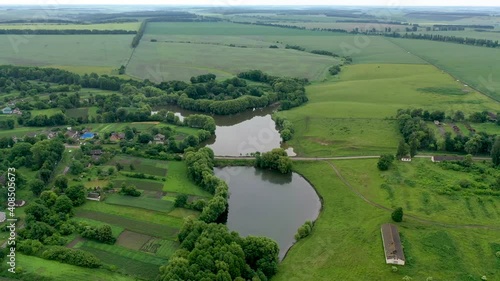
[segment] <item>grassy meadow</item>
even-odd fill
[[[425,40],[397,39],[386,39],[391,41],[395,44],[418,56],[449,73],[464,83],[472,86],[484,93],[494,98],[498,101],[500,100],[500,81],[498,74],[500,71],[500,65],[491,59],[500,57],[500,49],[470,46],[451,43],[429,41]]]
[[[399,108],[420,107],[430,110],[444,110],[449,114],[454,111],[461,110],[466,113],[485,110],[496,112],[500,110],[500,105],[493,100],[470,89],[457,82],[453,78],[430,65],[386,64],[361,64],[344,67],[338,78],[333,78],[328,82],[312,84],[306,88],[310,101],[303,106],[278,113],[292,121],[295,127],[295,136],[289,143],[299,155],[315,156],[352,155],[375,155],[385,152],[393,152],[400,138],[395,121],[391,120]]]
[[[293,246],[280,266],[278,273],[272,280],[277,281],[332,280],[333,275],[335,280],[360,280],[391,281],[402,280],[406,275],[415,280],[424,280],[428,277],[433,277],[433,280],[453,280],[458,281],[479,280],[484,275],[490,280],[496,280],[500,275],[496,254],[500,241],[498,231],[455,228],[448,228],[432,225],[421,224],[408,218],[397,225],[402,236],[407,265],[398,268],[398,272],[392,272],[391,265],[386,265],[380,233],[381,224],[391,222],[390,213],[372,206],[359,198],[342,183],[326,162],[297,162],[294,169],[303,175],[313,184],[323,200],[323,209],[316,222],[311,236],[300,241]],[[355,165],[356,160],[342,162],[345,166]],[[363,174],[358,169],[356,176],[362,178]]]

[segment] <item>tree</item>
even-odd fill
[[[52,191],[51,191],[45,190],[47,191],[43,191],[40,195],[40,198],[45,206],[49,208],[50,208],[54,205],[56,201],[58,196]]]
[[[76,175],[78,175],[83,172],[84,168],[84,166],[80,161],[76,160],[74,160],[70,165],[70,170],[71,174]]]
[[[188,200],[188,196],[185,194],[180,194],[178,195],[177,196],[174,205],[176,207],[184,207],[186,205]]]
[[[80,184],[81,185],[70,186],[70,187],[66,189],[65,194],[66,195],[71,199],[73,206],[79,206],[83,204],[85,202],[86,198],[86,190],[84,186]]]
[[[408,156],[410,152],[410,146],[403,140],[402,139],[399,143],[396,155],[396,156],[399,160],[400,158]]]
[[[58,175],[55,179],[54,185],[59,191],[60,192],[64,192],[65,190],[68,186],[68,180],[66,176],[62,175]]]
[[[392,163],[394,160],[394,156],[391,154],[383,154],[385,155],[381,155],[378,161],[377,166],[379,170],[384,171],[388,170],[392,164]]]
[[[398,207],[392,212],[391,216],[393,220],[393,221],[397,222],[401,222],[403,219],[403,211],[402,207]]]
[[[73,213],[72,214],[73,203],[69,197],[65,195],[62,195],[58,197],[54,205],[54,211],[57,213],[69,214],[72,215]]]
[[[39,196],[46,188],[46,186],[44,182],[42,180],[38,179],[33,179],[35,180],[30,181],[28,185],[29,185],[30,190],[32,191],[35,196]]]
[[[153,140],[153,136],[152,138],[151,134],[147,133],[141,133],[139,136],[138,141],[143,144],[146,144]]]
[[[491,150],[491,155],[493,164],[497,166],[499,166],[500,164],[500,136],[497,136],[493,146]]]
[[[410,157],[414,157],[417,153],[417,151],[419,144],[417,139],[416,138],[412,138],[410,141],[409,147],[410,151]]]

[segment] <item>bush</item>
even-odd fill
[[[500,258],[500,251],[497,251],[496,253],[496,257],[499,258]]]
[[[42,250],[43,245],[40,241],[36,240],[27,239],[18,243],[17,248],[19,251],[27,255],[33,255],[37,253],[41,248]]]
[[[381,155],[377,164],[377,166],[379,170],[384,171],[388,170],[392,164],[392,163],[394,160],[394,156],[391,154],[383,154],[385,155]]]
[[[311,231],[312,233],[313,223],[310,221],[306,221],[298,230],[296,234],[295,233],[295,238],[297,241],[310,235]]]
[[[392,266],[391,269],[392,272],[398,272],[398,268],[396,266]]]
[[[110,225],[105,224],[98,227],[94,226],[88,226],[88,225],[80,228],[80,235],[84,238],[86,238],[100,242],[110,244],[114,244],[116,240],[112,235],[112,231]]]
[[[391,216],[393,220],[393,221],[397,222],[401,222],[403,219],[403,209],[401,207],[397,207],[399,208],[396,208],[393,212]]]
[[[180,194],[178,195],[177,196],[174,205],[174,207],[185,207],[187,203],[188,197],[188,195],[184,194]]]
[[[97,257],[90,253],[84,251],[67,248],[63,246],[53,246],[47,250],[42,253],[42,258],[50,260],[55,260],[60,262],[74,265],[84,267],[92,268],[96,268],[101,267],[102,263]]]
[[[126,186],[123,184],[121,188],[120,193],[121,194],[129,196],[138,197],[141,195],[141,192],[137,190],[135,186],[131,185],[130,186]]]

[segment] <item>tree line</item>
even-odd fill
[[[147,27],[148,19],[146,19],[142,21],[140,26],[133,39],[131,45],[132,48],[136,48],[139,44],[144,34],[146,27]]]
[[[426,40],[446,42],[477,46],[493,48],[497,48],[500,47],[498,40],[483,39],[466,37],[453,36],[449,36],[436,34],[408,33],[402,34],[394,32],[392,33],[384,34],[384,36],[389,37],[397,38],[414,39]]]

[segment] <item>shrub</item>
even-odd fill
[[[394,156],[391,154],[383,154],[385,155],[381,155],[377,164],[377,166],[379,170],[384,171],[388,170],[392,164],[392,163],[394,160]]]
[[[392,272],[398,272],[398,268],[396,266],[392,266],[391,269]]]
[[[496,253],[496,257],[499,258],[500,258],[500,251],[497,251]]]
[[[401,207],[397,207],[399,208],[396,208],[393,212],[391,216],[393,220],[393,221],[397,222],[401,222],[403,219],[403,209]]]
[[[63,246],[54,246],[46,250],[42,254],[42,258],[50,260],[55,260],[60,262],[74,265],[84,267],[92,268],[96,268],[101,267],[102,263],[97,257],[90,253],[84,251],[67,248]]]
[[[18,250],[23,253],[27,255],[33,255],[37,253],[43,246],[43,245],[40,241],[36,240],[27,239],[20,242],[19,243],[17,247]]]
[[[313,223],[310,221],[306,221],[298,230],[296,234],[295,233],[295,238],[297,241],[308,236],[309,236],[312,231]]]
[[[121,188],[120,193],[121,194],[129,196],[138,197],[141,195],[141,192],[137,190],[135,186],[131,185],[130,186],[126,186],[123,184]]]
[[[413,279],[411,277],[406,275],[406,276],[403,277],[402,280],[406,281],[410,281]]]
[[[176,196],[176,201],[175,199],[174,207],[185,207],[187,203],[188,197],[188,195],[184,194],[180,194]]]

